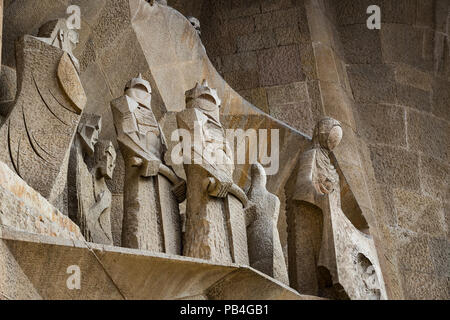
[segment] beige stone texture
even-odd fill
[[[84,241],[84,239],[78,227],[67,217],[62,214],[37,192],[11,170],[4,163],[0,162],[0,227],[7,227],[15,230],[54,237]]]

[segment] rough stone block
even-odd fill
[[[449,296],[448,283],[448,278],[437,278],[432,274],[406,271],[401,274],[402,279],[402,283],[403,289],[405,293],[405,299],[412,300],[448,300],[450,295]]]
[[[450,169],[448,163],[438,160],[430,156],[426,155],[421,155],[420,162],[420,177],[421,181],[422,191],[425,195],[441,200],[450,199]]]
[[[397,84],[397,102],[399,105],[406,106],[417,109],[421,111],[430,112],[431,110],[431,96],[430,92],[419,89],[401,84]]]
[[[297,103],[303,101],[308,101],[310,100],[308,92],[307,83],[305,82],[297,82],[286,85],[270,87],[267,88],[267,96],[269,105],[273,106],[281,104]]]
[[[247,52],[243,53],[240,53],[232,55],[223,56],[221,59],[223,72],[253,70],[257,69],[257,56],[255,52]]]
[[[225,80],[233,89],[238,90],[244,90],[256,88],[260,86],[260,82],[259,75],[257,70],[252,70],[248,71],[234,71],[223,74]]]
[[[406,135],[405,112],[403,108],[391,105],[375,104],[360,104],[358,107],[358,112],[360,121],[359,130],[360,134],[370,143],[376,143],[394,145],[406,147]]]
[[[433,112],[436,116],[450,121],[450,82],[443,80],[439,80],[434,83],[433,94]]]
[[[265,13],[255,16],[255,26],[256,30],[264,30],[276,28],[283,27],[295,26],[298,22],[298,13],[296,8],[290,8],[292,9],[281,10]]]
[[[429,73],[423,72],[417,69],[412,66],[404,64],[398,64],[395,68],[395,77],[396,81],[404,85],[410,86],[424,91],[428,91],[428,92],[432,90],[433,78]]]
[[[254,18],[250,16],[248,17],[242,17],[235,19],[227,20],[225,28],[228,33],[233,37],[235,38],[241,35],[250,34],[254,32],[255,30],[255,25]]]
[[[269,49],[261,51],[258,54],[259,75],[262,86],[269,86],[286,84],[305,80],[305,75],[301,69],[300,48],[294,44],[290,46],[286,46]]]
[[[347,70],[349,74],[350,83],[353,90],[355,100],[359,102],[380,103],[395,103],[396,99],[396,95],[394,75],[394,71],[391,66],[383,65],[350,65]]]
[[[366,24],[356,24],[354,25],[347,25],[340,28],[340,36],[342,41],[347,62],[351,64],[375,64],[382,63],[381,41],[380,36],[380,30],[369,30]]]
[[[408,142],[411,149],[420,152],[436,157],[444,161],[450,162],[450,124],[447,122],[426,114],[413,111],[409,111],[407,117],[408,117],[407,122],[408,126],[407,130],[408,134]]]
[[[239,92],[241,96],[264,112],[269,114],[269,107],[267,99],[267,93],[265,88],[255,88],[257,89],[244,90]]]
[[[265,31],[259,32],[243,35],[237,38],[237,43],[238,51],[241,52],[252,51],[271,48],[276,46],[276,40],[273,31]]]
[[[384,23],[381,31],[381,35],[383,58],[385,63],[405,63],[414,66],[423,70],[427,70],[431,71],[433,67],[433,59],[423,56],[424,42],[424,30],[419,28],[412,27],[408,25],[398,24],[390,24]]]
[[[402,228],[410,230],[419,234],[427,234],[435,236],[445,236],[445,227],[444,214],[441,202],[432,198],[420,195],[418,193],[400,189],[394,189],[394,193],[393,198],[397,213],[398,225]]]
[[[309,102],[303,102],[299,103],[289,104],[270,106],[270,115],[277,119],[286,123],[296,129],[302,132],[311,132],[315,124],[312,119],[312,116]]]
[[[420,181],[418,171],[419,162],[417,154],[398,148],[386,146],[370,146],[372,161],[376,178],[380,183],[394,187],[401,187],[405,189],[416,191],[418,192],[420,188]]]
[[[291,27],[286,27],[276,28],[274,31],[277,45],[280,46],[295,44],[300,43],[302,39],[302,35],[301,35],[299,30],[297,26],[293,26]]]
[[[438,276],[450,278],[450,241],[447,239],[431,238],[429,244],[432,261],[435,268],[435,272]]]

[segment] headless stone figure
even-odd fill
[[[151,85],[139,75],[128,83],[125,90],[125,95],[111,102],[118,142],[125,162],[124,209],[122,244],[125,247],[175,254],[181,254],[181,241],[180,218],[177,199],[171,189],[181,182],[174,172],[162,163],[162,156],[165,146],[164,139],[158,123],[151,109]]]
[[[205,80],[201,85],[197,84],[195,88],[186,92],[186,110],[177,114],[178,127],[188,133],[183,139],[183,153],[185,157],[185,168],[187,179],[187,193],[186,226],[184,238],[184,255],[224,263],[234,263],[248,264],[248,253],[244,209],[248,201],[242,190],[233,183],[232,177],[234,169],[231,153],[226,142],[224,129],[220,123],[219,110],[221,102],[217,95],[216,90],[210,88]],[[188,139],[194,144],[185,144]]]
[[[277,196],[267,191],[266,187],[267,179],[265,171],[260,163],[252,165],[251,171],[252,183],[248,195],[251,204],[246,211],[248,224],[247,231],[249,252],[250,266],[288,285],[289,285],[288,273],[277,227],[280,207],[280,202]]]

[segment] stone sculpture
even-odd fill
[[[257,163],[252,165],[251,172],[252,183],[248,195],[251,204],[246,211],[248,227],[247,225],[247,232],[249,252],[250,266],[288,285],[289,285],[288,273],[278,231],[278,220],[280,208],[280,201],[277,196],[267,191],[266,186],[267,180],[266,173],[261,164]]]
[[[385,297],[384,286],[379,275],[381,275],[373,239],[357,230],[341,210],[339,175],[332,161],[332,151],[338,146],[342,139],[343,133],[340,123],[332,118],[323,118],[316,126],[312,143],[312,148],[304,153],[300,158],[300,165],[294,198],[298,205],[289,215],[289,245],[291,277],[297,290],[304,290],[303,292],[317,295],[319,290],[327,290],[321,287],[327,282],[326,286],[334,288],[332,299],[344,295],[354,299],[372,299],[375,295],[367,293],[367,268],[358,267],[358,257],[363,256],[373,265],[374,276],[378,279],[371,283],[378,283],[378,297]],[[323,219],[319,237],[311,232],[315,226],[305,226],[305,221],[309,221],[309,215],[316,215],[317,211],[309,205],[315,206],[322,211]],[[303,246],[309,246],[312,250],[298,250]],[[303,223],[303,227],[297,226]]]
[[[111,102],[118,143],[125,162],[124,216],[123,221],[122,245],[126,247],[175,254],[181,254],[181,241],[180,218],[178,202],[183,200],[183,192],[177,192],[183,190],[184,184],[175,174],[172,170],[163,164],[162,159],[165,144],[165,140],[158,123],[151,109],[151,96],[152,92],[150,84],[140,75],[128,82],[125,91],[125,95]],[[171,192],[174,187],[176,192]]]
[[[111,203],[112,198],[111,193],[106,186],[105,178],[112,179],[112,175],[115,167],[116,153],[110,142],[99,142],[98,139],[102,127],[101,117],[93,114],[84,114],[79,126],[71,154],[69,165],[68,192],[69,196],[69,215],[79,226],[86,240],[96,243],[111,245],[113,244],[110,219]]]
[[[188,16],[187,18],[188,20],[197,32],[200,37],[201,34],[201,26],[200,21],[196,18],[192,16]]]
[[[77,63],[71,52],[76,43],[76,38],[72,32],[68,30],[64,19],[50,21],[41,28],[37,37],[27,35],[18,40],[16,47],[17,57],[18,92],[15,103],[0,130],[0,159],[32,187],[59,209],[64,205],[60,203],[66,184],[67,168],[71,145],[83,110],[86,103],[86,96],[79,77]]]
[[[232,177],[234,169],[234,165],[231,152],[226,141],[224,129],[220,122],[219,110],[221,103],[216,91],[208,86],[205,80],[202,85],[198,84],[192,89],[186,92],[186,110],[177,114],[178,127],[188,132],[190,137],[194,137],[194,144],[183,144],[183,153],[187,158],[185,162],[185,168],[187,179],[187,192],[186,225],[184,237],[184,255],[209,260],[226,263],[234,262],[244,264],[249,264],[244,209],[247,205],[247,198],[244,192],[233,183]]]

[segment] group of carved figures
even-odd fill
[[[125,177],[123,197],[124,207],[122,235],[122,246],[131,248],[204,259],[219,263],[233,263],[250,266],[285,283],[314,294],[321,281],[318,275],[309,273],[305,266],[312,263],[329,271],[333,284],[340,284],[351,298],[380,298],[383,294],[382,280],[372,239],[356,230],[340,209],[339,177],[329,155],[342,139],[342,130],[338,121],[326,117],[317,125],[311,147],[301,158],[297,182],[297,192],[294,198],[298,205],[289,219],[294,226],[306,211],[309,203],[321,209],[323,213],[322,237],[319,244],[313,244],[308,237],[291,228],[289,254],[296,255],[297,246],[314,246],[315,251],[297,258],[289,258],[289,273],[278,233],[279,198],[266,190],[267,177],[263,167],[255,163],[251,168],[251,186],[247,193],[233,182],[234,165],[230,155],[219,113],[221,102],[216,91],[205,82],[186,92],[186,109],[176,115],[178,127],[197,135],[195,144],[188,151],[194,159],[200,157],[201,161],[183,165],[187,179],[181,179],[163,160],[167,149],[164,135],[152,111],[151,103],[152,91],[150,84],[140,75],[127,83],[123,96],[111,102],[117,142],[125,164]],[[38,37],[26,36],[19,40],[17,48],[17,71],[22,85],[16,101],[0,131],[0,159],[56,206],[64,194],[68,195],[69,215],[79,226],[87,241],[112,245],[111,210],[112,196],[105,180],[113,178],[116,160],[115,142],[99,140],[102,124],[101,116],[83,113],[87,101],[79,76],[78,62],[71,52],[78,38],[65,25],[65,20],[59,19],[48,23],[40,29]],[[179,203],[186,201],[186,211],[183,229]]]

